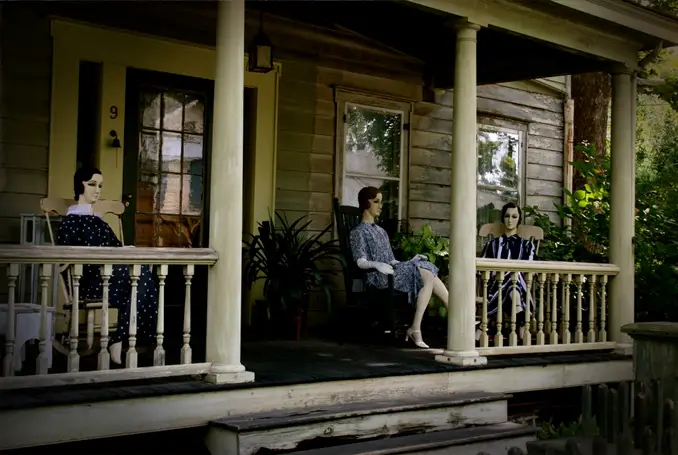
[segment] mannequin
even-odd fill
[[[406,262],[400,262],[395,260],[386,231],[374,223],[376,218],[380,215],[382,204],[382,195],[378,188],[372,187],[366,187],[361,189],[358,196],[359,206],[363,211],[361,223],[351,232],[350,243],[353,256],[359,268],[367,271],[367,284],[383,290],[388,287],[388,275],[394,275],[394,288],[399,291],[408,293],[408,302],[416,304],[414,319],[406,334],[406,341],[411,339],[417,347],[426,349],[430,347],[423,341],[421,330],[421,322],[433,293],[447,306],[449,297],[446,287],[438,277],[438,270],[435,265],[427,261],[425,256],[418,255]]]
[[[122,244],[100,214],[92,213],[93,204],[99,200],[103,183],[103,176],[97,168],[81,168],[74,174],[74,196],[77,204],[70,206],[67,213],[60,224],[57,235],[57,244],[71,246],[110,247],[121,247]],[[129,265],[114,265],[112,275],[109,281],[109,306],[118,309],[117,329],[110,339],[109,346],[111,361],[117,364],[121,363],[122,342],[127,341],[129,333],[131,284]],[[137,339],[139,344],[152,341],[156,329],[158,287],[150,267],[143,266],[137,289]],[[101,300],[103,286],[99,265],[85,265],[80,283],[80,297],[84,300]]]
[[[503,235],[488,241],[484,246],[481,257],[486,258],[521,260],[535,260],[535,244],[530,240],[521,238],[518,234],[518,228],[522,220],[522,211],[515,203],[509,202],[502,207],[501,216],[504,227]],[[528,297],[530,306],[534,306],[522,272],[518,272],[517,289],[520,299],[520,307],[516,309],[518,319],[524,319],[524,311],[527,306]],[[492,315],[498,311],[499,287],[495,272],[493,271],[488,282],[488,316]],[[509,273],[502,283],[502,307],[510,310],[513,299],[513,282]],[[518,321],[521,326],[522,321]]]

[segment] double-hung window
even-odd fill
[[[337,162],[337,186],[336,191],[342,204],[358,206],[358,192],[365,186],[378,187],[382,191],[383,203],[381,219],[383,222],[401,220],[406,217],[407,147],[407,135],[406,126],[409,120],[409,103],[376,99],[367,96],[343,93],[338,98],[338,115],[341,121],[340,136],[337,141],[339,156]]]
[[[511,128],[495,126],[483,123],[481,119],[478,124],[477,141],[477,222],[479,227],[487,223],[500,222],[500,214],[502,206],[508,202],[514,202],[522,207],[524,203],[524,192],[525,158],[524,143],[525,131],[519,127]]]

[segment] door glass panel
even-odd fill
[[[164,89],[146,88],[141,92],[140,103],[139,147],[138,154],[139,170],[136,187],[135,244],[142,246],[169,247],[182,247],[195,246],[193,240],[200,238],[200,228],[203,218],[204,188],[203,169],[205,153],[204,127],[205,119],[205,100],[204,95]]]

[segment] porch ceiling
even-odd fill
[[[424,62],[429,77],[434,87],[451,88],[454,71],[456,36],[454,22],[461,17],[402,1],[367,1],[335,2],[277,1],[259,3],[266,13],[330,29],[349,31],[374,41],[375,45],[381,45]],[[509,81],[531,79],[601,70],[609,66],[609,62],[587,55],[570,51],[536,40],[493,27],[481,29],[478,35],[478,84],[488,84]]]

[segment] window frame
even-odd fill
[[[519,146],[520,160],[518,168],[518,184],[517,188],[512,188],[500,186],[486,185],[478,182],[478,161],[479,157],[476,149],[476,192],[483,190],[497,190],[518,191],[519,194],[518,203],[521,208],[525,205],[527,197],[526,193],[527,183],[527,144],[528,132],[527,125],[503,119],[496,119],[485,117],[479,117],[477,120],[476,147],[478,143],[478,135],[481,130],[488,131],[512,133],[518,133],[520,144]],[[476,211],[478,208],[478,203],[476,198]]]
[[[409,186],[410,149],[410,121],[414,104],[411,101],[385,95],[378,95],[351,90],[343,88],[335,87],[336,140],[335,145],[335,183],[334,194],[339,200],[341,205],[356,205],[358,201],[343,201],[343,195],[344,183],[346,176],[351,176],[398,181],[399,185],[398,196],[398,222],[408,218]],[[398,178],[347,172],[344,165],[346,150],[346,134],[347,130],[346,119],[348,107],[357,107],[390,113],[397,113],[401,115],[400,173]]]

